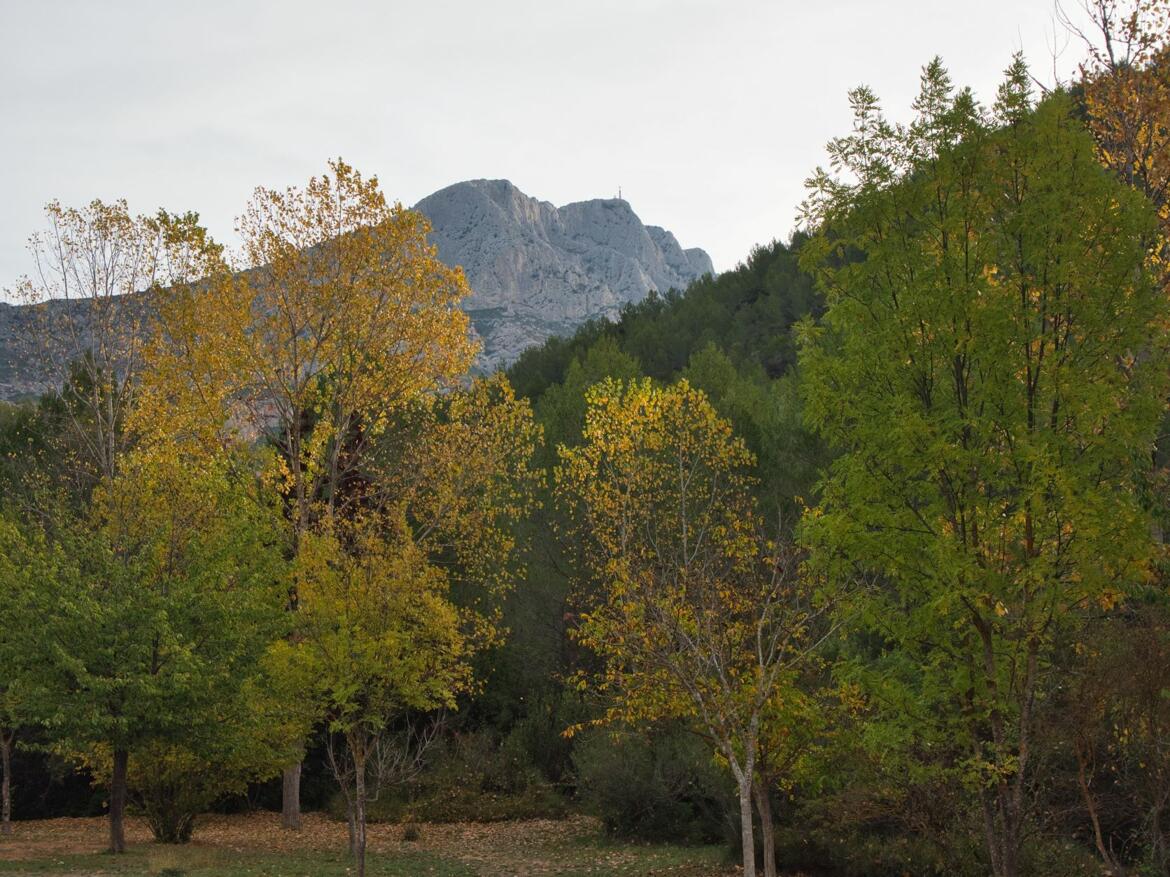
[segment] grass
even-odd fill
[[[0,875],[83,875],[87,877],[212,877],[335,877],[351,873],[352,861],[344,854],[306,851],[278,854],[249,853],[241,855],[230,851],[191,847],[164,850],[160,848],[143,847],[130,849],[125,855],[93,854],[67,856],[21,862],[11,861],[0,862]],[[424,853],[372,855],[367,859],[367,874],[371,877],[415,877],[420,874],[438,877],[467,877],[476,873],[462,864]]]
[[[58,820],[18,823],[14,838],[0,841],[0,877],[19,875],[76,875],[80,877],[341,877],[355,873],[345,850],[345,826],[311,813],[301,833],[282,832],[272,813],[208,818],[197,829],[193,843],[183,846],[152,844],[143,826],[130,824],[128,853],[119,857],[97,852],[104,840],[101,820]],[[507,877],[514,875],[558,875],[562,877],[632,877],[639,874],[660,877],[714,877],[735,872],[726,866],[722,848],[622,843],[605,838],[595,820],[578,817],[562,821],[536,820],[495,823],[420,824],[417,841],[404,840],[402,825],[372,826],[366,872],[372,877]]]

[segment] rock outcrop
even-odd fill
[[[711,259],[700,249],[684,250],[669,231],[642,223],[625,200],[613,199],[584,201],[560,207],[529,197],[506,180],[477,180],[454,184],[420,201],[415,207],[429,218],[442,261],[463,266],[473,293],[465,305],[484,346],[480,364],[488,371],[509,364],[527,347],[541,342],[552,335],[569,333],[590,318],[615,315],[624,304],[641,300],[652,290],[683,289],[694,279],[713,271]]]

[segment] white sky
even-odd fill
[[[450,183],[476,177],[507,178],[533,196],[559,204],[622,192],[643,220],[672,230],[684,246],[703,246],[721,271],[733,267],[757,244],[789,235],[808,172],[824,160],[824,143],[850,126],[846,91],[863,82],[875,89],[894,118],[905,116],[923,64],[939,53],[959,85],[971,85],[987,104],[1013,51],[1023,49],[1040,79],[1053,79],[1054,0],[578,0],[417,0],[413,2],[165,2],[0,0],[0,290],[31,268],[24,244],[51,198],[70,204],[125,196],[135,211],[196,209],[216,237],[233,244],[233,221],[253,187],[301,184],[337,155],[379,179],[388,195],[409,204]],[[1074,43],[1055,61],[1063,76],[1078,62],[1082,48]]]

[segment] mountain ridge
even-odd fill
[[[699,248],[683,249],[671,231],[642,223],[626,200],[595,199],[558,206],[527,195],[508,180],[479,179],[454,183],[422,199],[412,208],[424,214],[433,226],[430,239],[447,265],[462,265],[472,293],[462,304],[483,347],[475,369],[489,373],[512,364],[522,351],[555,335],[567,335],[590,319],[615,318],[624,305],[642,300],[653,290],[683,289],[696,279],[714,272],[709,256]],[[44,391],[47,371],[24,354],[20,340],[31,328],[32,314],[29,306],[0,302],[0,400],[12,401]],[[66,302],[54,302],[51,307],[67,308]]]

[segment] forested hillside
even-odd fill
[[[557,445],[575,443],[584,422],[584,389],[606,377],[631,378],[641,376],[668,383],[684,377],[706,392],[763,461],[759,468],[777,480],[772,493],[790,498],[809,486],[816,463],[813,438],[802,430],[794,369],[797,354],[794,327],[801,318],[819,316],[824,304],[810,276],[798,266],[801,236],[789,244],[777,242],[756,248],[742,264],[718,277],[701,279],[685,290],[672,290],[623,309],[620,320],[588,323],[568,339],[556,338],[525,352],[507,374],[518,395],[530,399],[546,432],[546,451],[554,460]],[[798,449],[792,442],[813,442]]]

